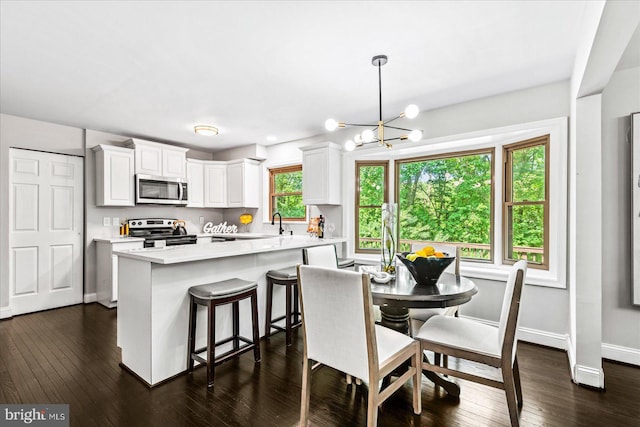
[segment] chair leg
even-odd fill
[[[292,323],[291,319],[292,315],[292,289],[291,285],[285,285],[286,289],[286,314],[285,312],[286,318],[285,323],[286,345],[291,347],[292,341]]]
[[[378,384],[377,380],[374,384],[370,384],[368,396],[367,417],[367,427],[376,427],[377,425],[378,410],[379,400],[379,391]]]
[[[297,282],[293,285],[294,289],[294,319],[294,324],[298,324],[300,321],[299,294]]]
[[[518,407],[516,399],[515,386],[514,381],[513,370],[509,360],[502,360],[502,372],[505,392],[506,396],[510,419],[512,427],[519,427],[519,420]]]
[[[257,302],[257,293],[255,289],[251,295],[252,322],[253,335],[254,353],[254,358],[255,362],[260,362],[261,358],[260,351],[259,321],[258,317]]]
[[[188,355],[187,368],[188,372],[192,372],[194,367],[194,360],[192,357],[192,355],[195,350],[195,331],[197,316],[197,304],[194,302],[193,297],[190,297],[190,303],[189,324],[188,351]]]
[[[207,370],[207,387],[213,387],[215,378],[214,376],[215,374],[214,370],[215,364],[215,306],[212,302],[208,302],[208,326],[209,330],[207,336],[207,362],[206,366]]]
[[[308,423],[308,418],[310,402],[310,385],[312,370],[311,372],[312,365],[307,357],[304,357],[303,364],[302,386],[301,397],[300,427],[306,427]]]
[[[239,348],[240,343],[239,336],[239,301],[234,301],[232,304],[232,312],[233,334],[233,349],[237,351]]]
[[[265,333],[265,337],[269,338],[271,330],[272,309],[273,293],[273,284],[272,279],[268,278],[266,282],[267,286],[266,293],[267,297],[265,314],[266,312]]]
[[[522,391],[521,386],[517,356],[516,356],[514,360],[513,369],[513,374],[515,386],[516,395],[518,404],[518,407],[522,407],[523,403]]]
[[[415,354],[412,358],[412,366],[415,367],[415,375],[412,381],[413,383],[413,403],[414,413],[418,415],[421,414],[421,381],[422,371],[421,367],[422,355],[421,348],[418,342],[415,346],[416,348]]]

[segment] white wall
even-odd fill
[[[630,113],[640,112],[640,67],[615,72],[602,94],[602,136],[604,148],[602,152],[602,207],[603,225],[602,253],[603,263],[602,306],[602,327],[603,357],[628,356],[626,362],[640,364],[640,307],[631,305],[631,213],[631,172]],[[635,349],[635,353],[628,351]]]
[[[208,220],[218,224],[222,219],[223,215],[222,209],[173,207],[167,206],[101,207],[95,205],[95,154],[91,148],[99,144],[114,145],[122,146],[129,137],[90,130],[86,130],[85,168],[85,203],[86,207],[85,216],[86,229],[85,240],[85,302],[95,301],[96,283],[96,272],[95,261],[96,247],[92,240],[96,237],[106,237],[117,236],[119,231],[117,226],[103,227],[103,217],[117,217],[121,219],[161,217],[182,219],[186,221],[187,231],[191,234],[202,232],[202,227],[199,222],[200,216],[204,217],[205,224]],[[211,153],[189,150],[186,157],[207,160],[211,160]]]
[[[9,303],[9,221],[9,175],[10,171],[9,158],[9,148],[22,148],[80,156],[84,156],[83,141],[83,130],[71,127],[37,121],[5,114],[0,114],[0,218],[3,218],[0,222],[0,319],[11,315],[8,309]]]

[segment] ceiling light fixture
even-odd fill
[[[198,125],[194,127],[194,132],[199,135],[208,136],[214,136],[219,134],[219,131],[217,127],[206,125]]]
[[[346,151],[352,151],[357,147],[361,147],[367,144],[377,142],[379,146],[384,146],[390,149],[393,145],[389,142],[398,140],[403,141],[408,139],[415,142],[422,140],[422,130],[414,130],[388,125],[398,118],[404,118],[413,119],[419,114],[419,110],[417,106],[413,104],[406,107],[404,111],[397,116],[383,122],[382,114],[381,67],[387,63],[388,59],[386,55],[377,55],[372,58],[372,64],[378,68],[379,90],[379,119],[377,124],[358,124],[338,122],[333,119],[328,119],[325,123],[325,128],[329,131],[348,126],[370,127],[359,134],[355,136],[354,140],[347,140],[344,146]],[[397,137],[389,138],[385,138],[385,132],[388,128],[397,131],[402,131],[407,133]]]

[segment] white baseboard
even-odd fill
[[[6,306],[8,307],[0,307],[0,319],[4,319],[11,318],[12,316],[12,311],[10,306]]]
[[[97,294],[95,293],[91,293],[87,294],[84,294],[84,302],[85,304],[92,303],[97,301]]]
[[[581,385],[585,385],[597,388],[604,388],[604,373],[602,369],[596,368],[580,365],[576,365],[575,374],[575,382]]]
[[[640,366],[640,349],[631,348],[610,344],[602,343],[602,357],[611,360],[635,365]]]

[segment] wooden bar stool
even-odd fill
[[[292,345],[292,330],[302,325],[299,306],[297,276],[297,272],[295,267],[290,267],[284,269],[268,271],[266,275],[267,283],[266,325],[265,328],[265,336],[270,337],[272,328],[286,333],[286,346]],[[272,311],[273,291],[274,285],[282,285],[286,287],[285,315],[276,318],[272,318]],[[285,321],[285,328],[274,323],[284,319]]]
[[[190,300],[189,333],[188,346],[189,350],[188,367],[188,372],[192,372],[195,360],[207,366],[207,381],[208,387],[212,387],[214,383],[214,366],[252,349],[254,350],[254,358],[256,362],[260,362],[259,333],[257,302],[257,283],[234,278],[228,280],[195,286],[189,288]],[[218,305],[232,304],[233,335],[218,342],[215,341],[215,310]],[[251,298],[253,341],[239,335],[239,300]],[[196,341],[196,329],[197,309],[198,305],[206,306],[208,311],[208,321],[207,346],[199,349],[195,349]],[[215,358],[215,347],[233,341],[233,348]],[[207,355],[206,359],[198,355],[206,351]],[[240,341],[246,343],[240,346]]]

